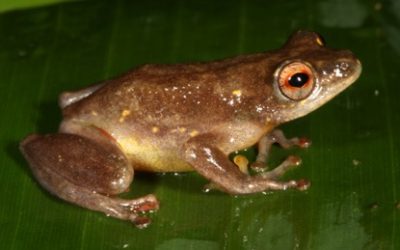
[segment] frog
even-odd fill
[[[153,193],[132,200],[117,196],[130,190],[135,172],[174,173],[194,171],[209,181],[211,187],[232,195],[240,195],[291,189],[303,191],[311,185],[306,179],[282,181],[281,177],[290,169],[300,165],[301,158],[291,155],[275,168],[269,168],[267,161],[271,145],[276,143],[285,148],[296,146],[307,148],[312,141],[302,137],[286,138],[279,126],[308,114],[329,101],[355,82],[359,78],[362,68],[360,61],[351,51],[328,48],[320,34],[310,31],[300,30],[293,33],[280,48],[269,51],[232,57],[209,62],[198,62],[175,64],[144,64],[110,80],[76,91],[60,93],[59,102],[63,117],[57,133],[28,135],[20,144],[20,149],[38,183],[47,191],[63,200],[91,210],[102,212],[111,217],[129,221],[142,229],[151,223],[148,213],[159,209],[159,201]],[[229,159],[229,154],[254,146],[258,147],[257,159],[251,164],[236,164]]]

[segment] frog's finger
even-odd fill
[[[301,148],[307,148],[312,145],[311,144],[311,140],[305,137],[294,137],[289,139],[284,135],[283,131],[279,129],[276,129],[271,132],[269,136],[271,141],[277,143],[282,147],[286,149],[290,148],[294,146],[297,146]]]
[[[238,155],[233,158],[233,161],[238,167],[241,171],[242,172],[246,174],[249,174],[248,168],[249,162],[247,158],[245,156],[241,155]]]
[[[276,179],[280,177],[285,174],[288,170],[292,169],[298,166],[302,163],[301,158],[291,155],[277,167],[270,171],[261,173],[258,175],[265,177],[265,178]]]

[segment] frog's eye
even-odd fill
[[[299,62],[294,62],[286,65],[282,68],[278,74],[277,79],[278,85],[280,90],[283,95],[292,100],[300,100],[304,99],[310,95],[314,87],[315,83],[315,79],[313,71],[309,66],[303,63]]]

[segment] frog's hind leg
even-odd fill
[[[282,147],[286,149],[290,148],[294,146],[297,146],[301,148],[307,148],[311,145],[311,141],[306,138],[301,138],[295,137],[290,139],[286,138],[282,130],[276,129],[262,138],[258,144],[258,154],[255,162],[251,164],[251,168],[257,172],[263,172],[268,169],[267,165],[267,161],[272,144],[277,143]],[[289,156],[281,165],[277,167],[275,172],[282,172],[283,169],[288,169],[289,166],[293,166],[292,162],[295,156]],[[295,164],[296,167],[300,164]]]
[[[158,209],[158,202],[154,195],[150,195],[140,198],[132,200],[128,200],[108,196],[118,194],[127,190],[133,178],[133,169],[129,164],[127,160],[118,147],[112,144],[98,141],[77,135],[60,133],[42,136],[38,135],[32,135],[27,138],[21,143],[20,147],[23,154],[27,160],[35,176],[44,188],[60,198],[86,208],[102,212],[113,217],[125,220],[130,220],[138,226],[143,227],[149,223],[149,219],[138,215],[142,212]]]

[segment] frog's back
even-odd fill
[[[173,65],[145,65],[133,70],[118,78],[107,82],[90,94],[63,109],[65,119],[77,118],[85,120],[93,120],[106,119],[110,122],[137,125],[141,124],[147,127],[151,125],[158,126],[175,127],[194,123],[198,124],[202,120],[206,120],[210,123],[216,123],[232,114],[232,107],[226,104],[225,92],[236,86],[228,86],[239,82],[233,72],[241,72],[234,67],[243,67],[246,63],[257,65],[262,58],[262,53],[250,56],[243,56],[210,63],[183,64]]]

